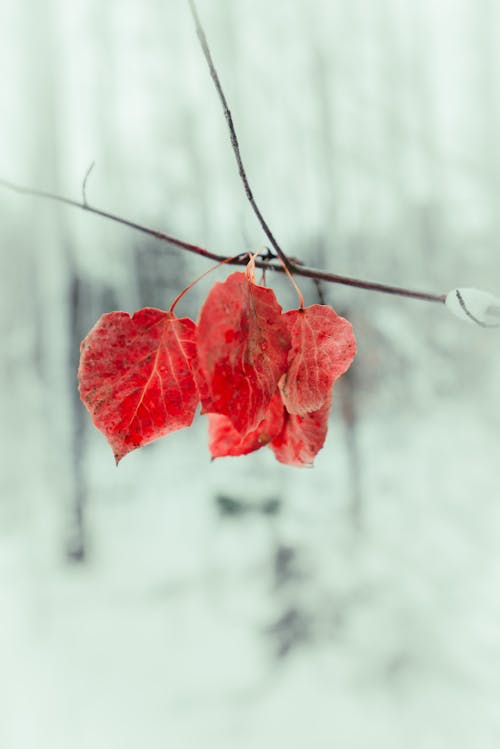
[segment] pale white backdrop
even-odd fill
[[[0,195],[1,464],[0,505],[0,745],[2,749],[170,747],[400,748],[499,747],[500,632],[499,333],[462,324],[437,306],[331,286],[326,298],[355,325],[359,352],[350,377],[338,387],[328,442],[310,471],[277,465],[270,452],[209,463],[204,421],[126,458],[117,470],[105,440],[91,427],[75,393],[78,342],[103,311],[164,305],[207,264],[88,214],[2,191]],[[499,294],[500,100],[500,9],[494,0],[414,3],[403,0],[294,0],[287,2],[200,0],[199,7],[236,123],[249,176],[261,208],[286,252],[332,271],[440,293],[458,285],[479,286]],[[196,40],[186,3],[179,0],[79,0],[0,0],[0,177],[79,198],[87,166],[96,161],[87,190],[90,203],[229,255],[262,245],[264,238],[247,205],[237,175],[223,118]],[[202,282],[182,303],[182,311],[195,317],[213,277]],[[291,289],[280,279],[274,286],[285,309],[295,303]],[[302,284],[308,302],[316,301],[315,288]]]

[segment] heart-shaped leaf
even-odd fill
[[[105,435],[113,450],[117,463],[129,452],[171,432],[191,425],[199,399],[193,374],[193,364],[196,360],[195,323],[187,318],[179,319],[172,313],[153,308],[144,308],[131,315],[124,312],[112,312],[103,315],[81,344],[81,355],[79,371],[79,387],[81,399],[87,408],[96,427]]]
[[[280,378],[286,370],[290,338],[279,304],[272,289],[257,285],[242,272],[234,272],[222,283],[216,283],[210,291],[201,311],[198,326],[197,344],[200,367],[207,384],[207,392],[202,399],[203,412],[221,414],[229,418],[237,432],[243,435],[257,427],[265,415]]]
[[[351,325],[348,321],[336,314],[330,306],[315,304],[304,309],[292,310],[284,314],[291,336],[291,348],[288,355],[288,371],[279,383],[285,407],[289,413],[302,415],[319,409],[330,399],[330,392],[334,381],[348,369],[356,353],[356,343]]]

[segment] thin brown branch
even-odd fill
[[[320,280],[316,279],[313,279],[314,285],[315,285],[318,298],[320,304],[324,305],[326,304],[326,300],[323,288]]]
[[[95,166],[95,161],[92,161],[87,170],[82,183],[82,201],[85,206],[89,205],[88,204],[87,195],[87,186],[89,178]]]
[[[171,245],[197,254],[215,260],[224,260],[225,256],[210,252],[196,245],[184,241],[159,231],[157,231],[109,212],[93,207],[85,202],[81,202],[47,191],[34,189],[16,184],[0,178],[0,185],[18,193],[48,199],[70,206],[75,207],[110,220],[160,240]]]
[[[232,115],[214,63],[208,42],[194,0],[188,0],[196,31],[209,71],[221,103],[228,128],[231,143],[237,164],[240,177],[243,184],[246,196],[262,228],[275,251],[290,273],[294,273],[298,270],[291,262],[276,240],[269,226],[263,216],[255,200],[243,163],[238,139]]]
[[[84,203],[47,191],[22,186],[0,178],[0,185],[12,191],[22,194],[52,200],[87,212],[107,219],[152,237],[170,245],[218,262],[227,261],[227,265],[245,265],[248,261],[247,253],[243,252],[238,256],[233,258],[213,252],[194,244],[179,239],[160,231],[155,230],[112,213],[96,208]],[[424,301],[444,304],[447,294],[434,294],[340,275],[297,264],[294,268],[295,275],[306,277],[314,280],[337,284]],[[256,267],[280,273],[286,272],[283,265],[271,262],[267,259],[255,261]]]

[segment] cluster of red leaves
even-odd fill
[[[202,308],[198,325],[188,318],[179,319],[173,313],[151,308],[141,309],[131,317],[125,312],[112,312],[103,315],[81,344],[79,375],[80,395],[96,427],[104,433],[113,450],[117,463],[129,452],[171,432],[191,425],[199,402],[209,421],[209,447],[212,457],[245,455],[269,444],[279,462],[296,466],[310,465],[325,442],[334,381],[349,368],[357,349],[351,325],[326,305],[316,305],[283,313],[272,289],[258,285],[244,272],[234,272],[222,283],[214,284]]]

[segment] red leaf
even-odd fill
[[[356,343],[351,324],[343,318],[337,315],[330,306],[316,304],[301,310],[292,310],[284,314],[291,336],[291,348],[288,355],[289,366],[287,373],[279,383],[284,403],[289,413],[302,415],[319,409],[329,400],[332,383],[348,369],[356,353]]]
[[[218,414],[208,414],[209,424],[209,448],[212,458],[244,455],[257,450],[266,445],[281,432],[284,424],[284,409],[280,394],[277,390],[271,401],[267,412],[264,418],[257,427],[243,436],[235,429],[228,417]]]
[[[152,308],[136,311],[132,317],[126,312],[112,312],[103,315],[81,344],[81,355],[79,371],[79,388],[81,398],[89,412],[96,427],[105,435],[113,450],[117,463],[129,452],[173,431],[189,426],[193,420],[199,397],[192,370],[196,355],[195,340],[196,324],[188,318],[178,319],[172,313]]]
[[[279,435],[272,440],[270,446],[279,462],[289,465],[298,467],[311,466],[316,455],[323,446],[325,441],[328,428],[328,420],[332,397],[331,390],[326,403],[317,411],[303,415],[285,413],[284,427]]]
[[[208,393],[202,400],[203,411],[221,414],[228,417],[237,431],[243,435],[257,427],[264,417],[281,375],[286,371],[290,338],[278,303],[272,289],[256,285],[242,272],[234,272],[222,283],[216,283],[212,288],[201,310],[198,328],[197,344],[200,367],[207,383]]]

